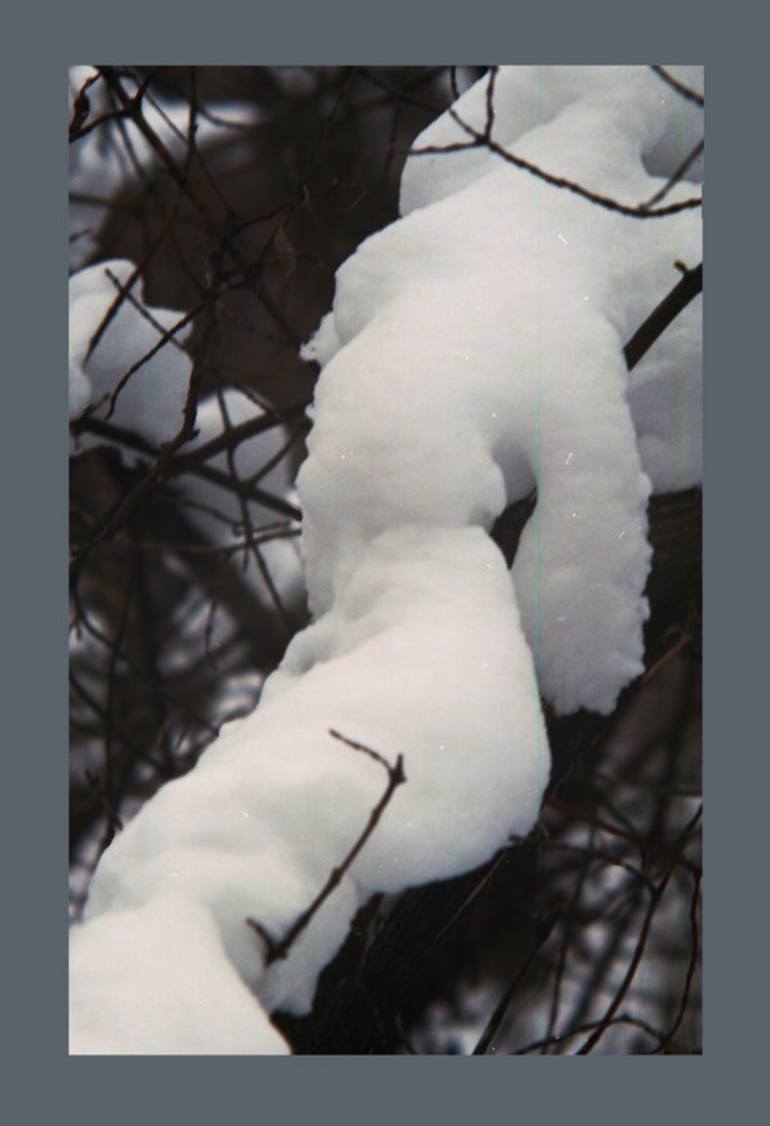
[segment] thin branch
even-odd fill
[[[485,94],[486,114],[486,118],[483,136],[485,141],[490,141],[495,118],[494,99],[494,91],[499,68],[498,66],[492,66],[488,74]]]
[[[701,107],[704,107],[704,97],[696,91],[689,87],[672,76],[663,66],[657,65],[653,65],[650,69],[660,78],[683,97]]]
[[[700,158],[704,151],[704,141],[702,138],[694,147],[670,176],[664,185],[647,201],[642,205],[645,209],[649,209],[666,197],[677,183],[681,181],[694,163]]]
[[[138,481],[118,503],[105,511],[95,524],[88,541],[78,552],[73,562],[72,579],[76,580],[78,570],[91,550],[99,543],[114,535],[156,483],[164,479],[173,456],[179,448],[193,437],[198,397],[203,376],[203,358],[214,326],[213,307],[209,304],[209,319],[199,351],[191,371],[181,424],[174,438],[160,447],[156,461],[142,479]]]
[[[73,112],[69,127],[69,137],[70,143],[97,126],[103,118],[98,119],[85,128],[84,124],[88,118],[91,108],[87,92],[90,87],[98,80],[99,76],[96,72],[86,79],[78,91],[73,101]]]
[[[481,877],[458,907],[442,927],[426,949],[425,953],[437,946],[454,926],[483,891],[500,867],[509,857],[511,849],[506,849],[498,854],[490,866],[486,869]]]
[[[403,755],[399,754],[393,766],[380,753],[362,744],[349,739],[335,730],[328,733],[354,750],[364,753],[384,767],[388,776],[388,782],[382,796],[372,810],[365,828],[340,865],[332,870],[325,884],[310,904],[297,918],[280,940],[276,940],[263,925],[253,918],[247,918],[246,923],[258,934],[265,944],[265,965],[269,966],[273,961],[286,958],[294,942],[307,927],[317,912],[339,884],[363,848],[379,822],[397,787],[406,781],[403,765]]]
[[[671,1027],[656,1052],[664,1053],[678,1032],[685,1015],[689,1001],[693,981],[699,957],[699,933],[698,916],[701,879],[700,875],[696,874],[693,880],[693,887],[690,910],[691,946],[690,955],[680,1002],[676,1017]]]
[[[243,572],[247,570],[249,554],[253,558],[267,588],[278,615],[290,636],[295,632],[296,627],[284,604],[259,545],[255,538],[255,530],[252,523],[248,505],[243,493],[243,484],[236,466],[234,449],[229,447],[226,454],[229,475],[236,487],[236,493],[241,514],[241,525],[244,531],[247,546],[243,558]],[[232,429],[230,416],[221,386],[217,390],[218,403],[225,433]]]
[[[508,163],[553,186],[573,193],[610,211],[641,219],[659,218],[703,206],[701,197],[695,197],[654,210],[648,209],[646,204],[626,205],[611,197],[595,192],[568,178],[551,174],[532,162],[516,156],[484,133],[480,133],[466,122],[450,107],[447,112],[460,128],[472,139],[468,142],[462,142],[440,146],[425,146],[409,149],[409,156],[434,155],[462,151],[484,147]]]
[[[517,990],[529,971],[538,954],[547,941],[559,917],[559,912],[555,911],[541,921],[537,931],[535,942],[530,952],[520,967],[514,979],[505,991],[499,1001],[472,1053],[474,1055],[486,1054],[498,1032]]]
[[[243,441],[281,425],[293,425],[304,429],[304,418],[308,405],[308,400],[304,399],[281,408],[272,408],[270,412],[253,418],[234,426],[183,455],[179,455],[175,460],[176,472],[184,472],[228,449],[233,449]]]
[[[579,1034],[594,1029],[601,1023],[597,1020],[576,1026],[564,1033],[549,1036],[533,1041],[512,1053],[516,1055],[524,1055],[553,1046],[559,1045]],[[630,1025],[640,1029],[653,1038],[661,1042],[662,1034],[647,1022],[629,1014],[620,1014],[609,1022],[608,1027],[613,1027],[619,1025]]]
[[[587,855],[579,871],[578,877],[571,892],[569,904],[565,913],[558,958],[551,991],[548,1022],[546,1032],[546,1041],[554,1036],[558,1020],[562,997],[563,986],[575,918],[588,877],[590,866],[590,860]],[[594,830],[592,826],[589,830],[589,843],[593,846]],[[542,1054],[546,1054],[548,1044],[541,1044]]]
[[[377,751],[364,744],[351,739],[343,735],[334,729],[329,729],[329,734],[334,738],[342,742],[350,748],[366,755],[381,765],[389,773],[394,769],[386,758]]]
[[[703,289],[703,266],[701,262],[696,268],[686,271],[679,282],[652,312],[634,334],[623,349],[628,369],[632,370],[674,319]]]
[[[585,822],[599,830],[638,846],[641,839],[638,834],[628,832],[596,816],[590,811],[581,809],[557,799],[552,795],[547,795],[543,803],[575,819]],[[700,873],[701,869],[672,848],[666,841],[648,838],[643,840],[645,851],[656,852],[694,874]]]
[[[174,455],[168,461],[162,479],[167,480],[190,473],[198,476],[228,491],[244,495],[249,499],[291,520],[298,521],[303,517],[299,508],[283,498],[247,481],[236,484],[229,475],[213,467],[198,463],[195,457],[182,457]],[[132,432],[94,418],[81,418],[78,429],[93,434],[154,459],[159,460],[164,447],[156,447]],[[123,500],[107,510],[107,514],[116,512]],[[239,428],[234,427],[232,432],[233,436]],[[95,529],[101,525],[98,520]],[[244,429],[251,424],[246,423]]]
[[[634,979],[643,955],[655,913],[675,869],[677,861],[677,854],[683,847],[689,834],[696,827],[701,815],[701,808],[696,813],[679,836],[673,856],[665,873],[651,896],[634,953],[621,983],[597,1028],[588,1038],[578,1051],[578,1055],[589,1054],[604,1034],[615,1013],[624,999]]]

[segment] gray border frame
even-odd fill
[[[306,1120],[322,1109],[338,1120],[436,1117],[446,1121],[531,1113],[546,1123],[559,1117],[597,1122],[619,1115],[634,1122],[711,1109],[722,1120],[736,1102],[751,1107],[763,1038],[764,931],[755,915],[761,892],[758,843],[767,783],[759,707],[767,662],[757,602],[766,558],[760,490],[768,406],[759,335],[767,313],[762,248],[767,165],[761,116],[765,91],[759,51],[768,42],[754,4],[735,0],[717,17],[695,2],[650,1],[632,10],[616,2],[544,3],[526,9],[487,0],[462,5],[446,0],[383,0],[374,8],[358,0],[285,0],[273,5],[220,1],[209,10],[138,0],[114,9],[92,0],[72,0],[58,8],[27,5],[5,21],[3,82],[5,269],[2,274],[6,402],[3,432],[3,512],[11,518],[3,552],[6,642],[5,769],[11,772],[2,824],[7,859],[3,1015],[7,1028],[4,1084],[9,1121],[44,1122],[69,1112],[80,1121],[155,1122],[170,1113],[186,1123],[276,1113],[281,1123]],[[66,341],[66,66],[83,61],[183,63],[377,63],[510,62],[641,63],[660,60],[706,63],[709,141],[706,311],[706,659],[705,676],[707,831],[706,960],[706,1053],[709,1060],[609,1058],[571,1064],[489,1057],[464,1062],[443,1058],[194,1058],[70,1059],[66,1053],[66,548],[66,387],[60,376]],[[541,1068],[559,1070],[544,1085]]]

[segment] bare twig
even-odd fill
[[[276,940],[263,925],[253,918],[249,918],[245,921],[260,937],[265,945],[265,964],[269,965],[276,960],[286,958],[294,942],[307,927],[317,912],[339,884],[363,848],[379,822],[397,787],[406,781],[403,765],[403,755],[399,754],[393,766],[378,752],[331,729],[328,733],[353,749],[363,753],[384,767],[388,776],[388,781],[382,796],[373,808],[363,831],[341,863],[332,870],[325,884],[307,908],[303,911],[280,939]]]
[[[652,65],[651,70],[666,83],[675,90],[683,97],[701,107],[705,106],[703,96],[675,78],[662,66],[658,65]]]
[[[683,1021],[689,1001],[694,977],[699,958],[699,933],[698,916],[700,901],[700,894],[701,878],[699,874],[694,875],[690,911],[690,926],[691,930],[690,947],[690,954],[680,1002],[674,1022],[656,1051],[660,1053],[664,1053],[674,1039]]]
[[[651,208],[667,196],[676,184],[681,181],[694,163],[700,158],[704,150],[704,141],[700,140],[674,171],[665,183],[643,206],[647,209]]]
[[[579,1034],[597,1028],[601,1022],[597,1020],[578,1025],[561,1034],[548,1036],[532,1042],[516,1050],[511,1054],[518,1055],[524,1055],[536,1051],[563,1044]],[[607,1028],[619,1025],[629,1025],[640,1029],[651,1037],[659,1041],[662,1039],[662,1034],[650,1024],[642,1019],[628,1014],[620,1014],[608,1021]]]
[[[686,271],[681,279],[640,326],[623,349],[628,369],[632,370],[674,319],[703,289],[703,267],[702,263],[694,268]]]
[[[578,1055],[589,1054],[604,1034],[611,1020],[624,999],[633,981],[642,958],[656,910],[676,867],[677,854],[700,819],[701,813],[700,808],[688,823],[680,835],[674,849],[671,861],[664,875],[651,895],[638,940],[634,952],[623,979],[600,1023],[577,1052]]]
[[[490,1048],[498,1032],[517,990],[525,978],[538,954],[547,941],[559,917],[559,912],[555,911],[540,922],[532,949],[521,965],[514,979],[502,995],[483,1032],[473,1051],[473,1055],[485,1055]]]
[[[506,162],[557,188],[569,191],[605,209],[638,219],[662,218],[683,211],[702,207],[701,197],[695,197],[656,209],[649,209],[647,204],[627,205],[614,198],[588,189],[574,180],[547,172],[532,162],[517,156],[495,141],[484,132],[479,132],[464,120],[450,107],[447,112],[458,125],[472,139],[467,142],[460,142],[439,146],[429,145],[409,149],[409,156],[416,156],[444,154],[478,148],[486,148]]]

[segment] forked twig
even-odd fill
[[[366,826],[341,863],[333,869],[322,888],[306,909],[302,911],[280,939],[275,939],[263,925],[251,917],[246,918],[246,923],[259,935],[265,946],[265,967],[277,960],[286,958],[293,944],[310,923],[317,912],[339,884],[372,834],[397,787],[406,781],[403,765],[403,756],[399,754],[394,765],[378,752],[365,745],[350,739],[331,728],[328,733],[352,749],[364,753],[384,767],[388,776],[388,783],[381,797],[371,811]]]

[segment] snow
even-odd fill
[[[628,397],[637,432],[640,457],[657,493],[674,491],[700,485],[703,473],[702,428],[703,407],[701,371],[702,298],[698,297],[671,325],[633,372]]]
[[[69,283],[70,416],[77,417],[89,405],[97,406],[97,415],[120,427],[135,432],[156,445],[172,439],[181,427],[191,369],[190,356],[180,348],[191,331],[189,323],[176,331],[172,339],[163,344],[163,336],[183,320],[183,314],[145,304],[141,280],[137,278],[88,358],[89,347],[109,311],[136,272],[134,264],[127,260],[107,260],[73,274]],[[132,366],[159,345],[158,351],[134,372],[117,395],[110,416],[111,396]],[[81,438],[82,448],[89,443]],[[133,302],[139,303],[145,314]]]
[[[694,313],[678,322],[676,344],[659,342],[634,372],[640,447],[626,400],[627,376],[621,346],[677,281],[676,259],[694,266],[701,259],[698,213],[684,212],[664,220],[633,221],[508,167],[498,156],[456,153],[410,157],[401,187],[404,219],[370,238],[338,272],[334,311],[304,354],[325,362],[317,393],[311,456],[300,474],[311,609],[327,610],[366,542],[380,529],[409,521],[489,526],[505,506],[539,486],[538,516],[524,532],[513,573],[526,634],[537,656],[540,687],[560,713],[585,707],[608,714],[625,684],[642,671],[642,627],[648,611],[642,595],[649,564],[645,513],[651,475],[656,486],[691,485],[697,474],[698,411],[687,417],[688,449],[683,452],[667,397],[657,400],[653,390],[681,363],[679,382],[690,388],[699,378],[701,324]],[[498,76],[496,132],[516,140],[516,155],[632,205],[650,197],[660,185],[644,168],[642,153],[668,129],[672,92],[644,69],[544,68],[539,96],[525,67]],[[415,142],[417,147],[455,140],[459,126],[446,117]],[[327,492],[338,497],[341,529],[314,517]],[[484,106],[485,80],[458,102],[458,116],[465,100],[475,125]],[[689,184],[671,192],[672,201],[692,194]],[[695,393],[677,418],[698,404]]]
[[[253,1054],[256,1044],[260,1054],[287,1054],[288,1048],[225,956],[212,915],[191,900],[167,894],[140,908],[118,910],[72,928],[70,974],[71,1045],[78,1054],[115,1055],[183,1054]],[[114,1007],[111,1017],[105,1019],[104,1005],[107,998]]]
[[[644,67],[511,67],[499,69],[495,85],[495,114],[492,138],[505,149],[554,173],[632,205],[650,198],[703,138],[703,110],[683,98]],[[657,493],[698,485],[702,476],[702,322],[702,302],[699,297],[684,310],[633,371],[629,396],[643,468]],[[697,213],[665,219],[666,237],[655,247],[662,220],[630,223],[594,208],[591,215],[576,201],[562,201],[550,190],[548,216],[571,210],[579,220],[585,248],[616,250],[610,261],[597,260],[592,273],[604,281],[601,298],[606,313],[625,342],[679,279],[672,265],[677,258],[691,268],[701,260],[701,231]],[[401,211],[405,215],[480,181],[500,167],[501,159],[482,147],[460,152],[409,157],[402,176]],[[467,91],[453,106],[457,118],[482,133],[486,122],[487,79]],[[416,139],[415,149],[469,142],[470,138],[454,118],[445,113]],[[555,237],[562,246],[563,269],[575,267],[574,240],[556,223],[541,231],[536,260]],[[666,68],[675,78],[702,94],[703,67],[674,66]],[[694,196],[691,182],[684,182],[663,203]],[[702,181],[702,157],[687,171],[688,181]],[[529,184],[530,207],[539,208],[543,190]],[[587,302],[598,300],[589,284],[581,297]],[[527,193],[526,176],[518,176],[521,197]],[[324,332],[331,340],[336,326],[331,319]]]
[[[563,112],[579,105],[581,110],[588,106],[600,112],[613,104],[626,131],[641,125],[641,144],[631,156],[641,159],[654,176],[668,177],[703,136],[703,112],[642,67],[567,67],[520,66],[499,68],[495,79],[493,139],[508,151],[524,156],[517,143],[523,136],[554,121]],[[406,163],[401,184],[400,208],[402,215],[459,190],[498,166],[499,158],[483,147],[460,152],[412,157]],[[472,140],[459,121],[482,133],[487,122],[487,78],[478,81],[454,103],[453,112],[442,115],[417,138],[413,148],[444,147]],[[674,77],[696,91],[703,92],[703,67],[666,67]],[[588,160],[598,168],[597,155],[612,148],[597,133],[593,138]],[[569,161],[559,161],[559,173],[570,176]],[[702,163],[697,163],[688,175],[702,178]]]
[[[667,383],[680,361],[691,385],[700,352],[698,317],[680,318],[675,347],[651,350],[630,382],[621,348],[629,336],[678,279],[674,261],[700,261],[699,211],[642,221],[613,213],[479,152],[409,158],[402,186],[403,218],[367,240],[339,271],[334,306],[303,354],[321,362],[307,459],[298,478],[307,582],[314,622],[295,638],[252,715],[227,725],[190,774],[165,786],[114,841],[96,869],[83,924],[73,932],[72,1051],[275,1051],[284,1047],[254,1000],[250,1024],[242,1005],[247,983],[267,1008],[308,1011],[318,973],[343,942],[351,917],[369,896],[459,874],[489,859],[512,834],[526,834],[536,820],[550,765],[539,692],[561,713],[584,707],[610,713],[623,687],[642,669],[643,590],[650,559],[645,523],[651,468],[658,483],[671,476],[678,432],[641,388]],[[495,134],[528,160],[634,205],[662,186],[643,164],[678,116],[669,89],[644,68],[503,68],[497,78]],[[286,959],[265,967],[265,947],[249,918],[280,939],[359,838],[388,781],[381,764],[330,736],[331,728],[374,749],[392,764],[402,754],[407,783],[397,789],[364,849]],[[505,505],[527,494],[536,482],[538,506],[523,535],[511,575],[487,532]],[[445,115],[416,144],[456,138],[456,127]],[[138,936],[126,966],[110,942],[114,932]],[[458,102],[458,112],[484,106],[485,79]],[[200,981],[217,982],[199,1020],[195,1007]],[[675,187],[668,200],[690,197],[692,184]],[[631,382],[638,406],[635,420],[626,397]],[[175,949],[175,972],[164,973],[170,948]]]
[[[181,427],[193,363],[183,344],[188,339],[192,324],[184,324],[186,314],[146,304],[141,279],[137,278],[109,323],[104,327],[106,315],[136,272],[134,262],[108,259],[70,275],[69,330],[69,383],[70,419],[77,418],[90,408],[91,415],[138,436],[156,447],[173,439]],[[226,547],[234,541],[234,529],[242,529],[245,514],[234,493],[192,473],[179,479],[189,518],[212,542]],[[264,417],[265,411],[237,388],[227,388],[205,397],[197,407],[195,423],[196,435],[184,448],[191,453],[231,428]],[[299,605],[304,595],[301,561],[296,538],[274,538],[260,544],[258,548],[280,598],[287,604]],[[242,481],[251,478],[285,447],[290,435],[284,426],[274,426],[240,442],[233,456],[234,471]],[[273,496],[286,500],[294,486],[285,459],[280,459],[259,481],[260,488]],[[236,558],[246,580],[262,603],[272,602],[254,552],[248,552],[244,571],[240,551]],[[285,520],[277,511],[249,499],[245,511],[253,530]],[[80,453],[107,440],[84,431],[75,441],[74,452]],[[230,475],[226,451],[207,459],[206,465]],[[154,351],[153,355],[124,380],[133,367]],[[89,348],[96,335],[100,338],[89,356]],[[136,459],[121,447],[124,458]]]

